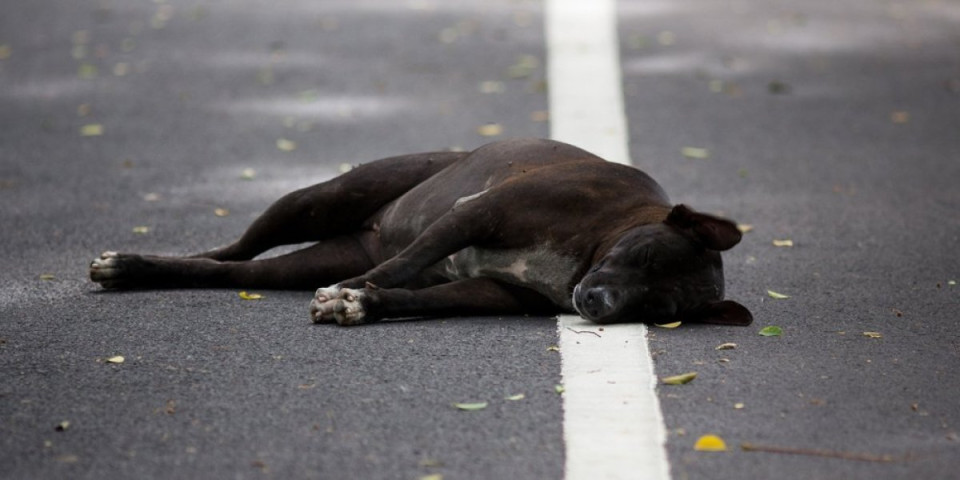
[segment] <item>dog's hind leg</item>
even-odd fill
[[[313,290],[318,285],[327,285],[342,279],[358,275],[372,268],[373,264],[362,245],[352,235],[325,240],[309,247],[276,257],[257,260],[221,261],[208,258],[176,258],[107,252],[90,264],[90,278],[109,289],[182,288],[243,288]]]
[[[357,232],[368,218],[390,202],[467,154],[462,152],[437,152],[393,157],[361,165],[346,173],[329,181],[295,191],[282,197],[266,210],[235,243],[191,257],[224,261],[248,260],[276,246],[323,240]]]

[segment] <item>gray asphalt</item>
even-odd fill
[[[246,301],[227,290],[103,293],[86,279],[87,262],[104,249],[185,254],[228,242],[281,193],[336,175],[342,165],[402,153],[445,148],[473,148],[494,138],[547,135],[546,105],[541,4],[523,1],[407,1],[73,3],[49,0],[7,1],[0,25],[0,239],[7,253],[0,261],[0,478],[421,478],[562,478],[563,468],[559,356],[546,348],[556,343],[556,322],[550,318],[492,318],[399,322],[349,329],[309,324],[306,311],[310,293],[265,291],[259,301]],[[728,294],[753,310],[757,323],[744,330],[705,326],[651,332],[658,375],[698,371],[693,383],[658,389],[669,434],[668,450],[674,478],[955,478],[960,462],[960,372],[960,285],[956,247],[960,230],[960,58],[960,1],[885,3],[853,2],[620,2],[621,51],[633,158],[678,201],[752,225],[742,244],[726,255]],[[705,432],[721,435],[731,449],[722,453],[696,452],[692,443]],[[741,451],[743,443],[800,451],[796,454]],[[450,403],[488,401],[485,411],[459,412]],[[476,128],[491,122],[504,126],[502,136],[482,137]],[[684,157],[683,147],[706,148],[708,159]],[[756,335],[767,324],[783,328],[780,338]],[[853,453],[888,458],[891,462],[852,460]],[[102,135],[82,136],[81,128],[101,124]],[[292,152],[278,148],[279,138],[296,143]],[[794,247],[774,247],[772,240],[792,239]],[[736,342],[736,350],[715,351],[723,342]],[[773,300],[767,289],[791,296]]]

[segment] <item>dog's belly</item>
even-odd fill
[[[576,258],[559,254],[546,247],[526,249],[500,250],[469,247],[448,257],[438,265],[440,274],[452,281],[468,278],[486,277],[534,290],[550,299],[554,303],[567,309],[572,309],[570,286],[578,266]]]

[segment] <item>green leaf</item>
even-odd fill
[[[555,385],[555,392],[558,394],[563,394],[565,391],[565,387],[562,385],[559,384]]]
[[[776,292],[771,290],[767,290],[767,293],[769,297],[776,299],[785,299],[790,298],[790,296]]]
[[[695,379],[697,376],[697,372],[688,372],[683,374],[662,378],[661,380],[664,384],[675,385],[680,385],[688,383]]]
[[[517,393],[519,394],[510,395],[505,397],[505,400],[514,401],[516,401],[521,400],[525,398],[525,394],[521,393]]]
[[[477,402],[475,403],[453,403],[453,406],[461,410],[468,411],[475,411],[484,409],[488,406],[488,402]]]
[[[768,336],[766,337],[775,336],[782,336],[782,329],[777,326],[768,326],[761,329],[758,333],[762,336]]]

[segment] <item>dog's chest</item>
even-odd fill
[[[572,308],[571,295],[569,288],[578,266],[575,258],[559,254],[545,247],[511,250],[498,250],[469,247],[446,258],[440,265],[441,273],[450,280],[485,277],[532,289],[546,296],[556,304],[566,308]]]

